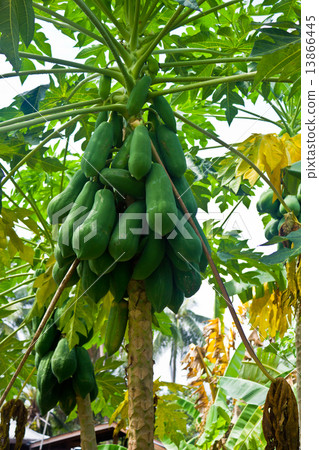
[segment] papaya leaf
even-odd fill
[[[267,27],[268,28],[260,28],[259,30],[261,38],[257,39],[251,52],[251,56],[261,56],[274,53],[286,48],[287,47],[292,44],[300,43],[300,34],[289,33],[284,30],[272,27],[271,28]],[[263,39],[264,36],[269,39]]]
[[[44,99],[46,91],[47,91],[50,86],[49,84],[45,85],[41,85],[31,90],[21,94],[21,96],[23,99],[22,103],[20,107],[21,111],[26,115],[35,112],[37,112],[39,107],[40,102]]]
[[[34,15],[34,11],[32,7],[32,0],[18,0],[19,6],[17,9],[18,16],[19,30],[22,39],[27,48],[32,40],[34,36],[34,32],[35,28],[34,21],[35,17]]]
[[[5,55],[13,67],[15,71],[19,71],[21,65],[21,61],[18,54],[19,36],[19,28],[18,9],[17,0],[0,0],[0,30],[1,34],[0,41],[0,51],[5,54]]]

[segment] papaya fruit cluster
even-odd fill
[[[94,368],[87,350],[82,346],[91,339],[93,332],[92,328],[86,337],[79,332],[79,344],[70,350],[67,339],[61,333],[57,327],[59,310],[58,308],[53,316],[47,323],[43,331],[35,345],[35,365],[37,368],[37,401],[41,414],[44,415],[58,403],[66,415],[69,415],[76,405],[76,395],[80,395],[84,399],[88,393],[92,402],[98,396],[98,389],[94,373]]]
[[[200,240],[180,209],[165,169],[172,179],[208,248],[209,244],[196,218],[197,204],[184,174],[187,168],[185,156],[176,132],[176,122],[172,109],[164,97],[156,96],[148,109],[148,120],[143,123],[141,111],[147,99],[151,81],[150,76],[145,76],[137,82],[127,101],[127,113],[125,117],[114,111],[109,116],[105,111],[98,115],[95,129],[82,156],[80,169],[75,174],[64,191],[52,199],[48,206],[48,215],[52,223],[61,223],[55,253],[56,262],[53,268],[53,278],[59,285],[76,256],[81,262],[68,283],[69,287],[81,280],[82,288],[86,295],[97,302],[110,291],[114,297],[109,324],[113,331],[108,334],[117,336],[116,343],[106,343],[109,356],[119,346],[124,335],[127,318],[127,286],[131,279],[144,281],[146,293],[154,312],[161,312],[166,307],[177,313],[185,297],[192,297],[201,286],[201,272],[205,271],[208,263]],[[104,100],[110,89],[103,76],[100,85],[100,94]],[[153,155],[152,143],[156,149],[165,167],[157,162]]]
[[[281,204],[277,198],[274,202],[273,200],[273,191],[270,189],[262,193],[258,201],[256,206],[257,210],[260,214],[267,214],[271,216],[271,220],[267,224],[264,231],[266,239],[269,240],[275,236],[278,236],[281,228],[285,221],[284,215],[286,211],[282,204]],[[299,184],[298,190],[296,195],[289,194],[284,192],[283,197],[284,201],[294,214],[299,222],[301,222],[301,185]]]

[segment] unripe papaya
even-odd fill
[[[161,262],[164,257],[165,253],[165,241],[159,236],[156,237],[154,233],[150,231],[150,233],[147,237],[147,241],[143,250],[137,261],[133,271],[132,278],[136,280],[143,280],[151,275],[157,268]]]
[[[98,115],[95,124],[95,130],[102,122],[106,122],[108,121],[109,113],[108,111],[101,111]]]
[[[143,180],[138,181],[131,176],[128,170],[122,169],[106,168],[101,171],[100,178],[99,178],[101,183],[109,187],[111,187],[122,195],[129,195],[135,198],[144,198],[145,194],[145,184]]]
[[[72,247],[72,240],[73,234],[77,227],[82,223],[89,213],[93,205],[96,192],[98,191],[99,187],[98,183],[88,181],[85,185],[76,199],[65,221],[60,228],[58,238],[58,242],[59,248],[63,258],[67,258],[71,256],[75,257],[75,253]]]
[[[210,245],[202,228],[197,220],[198,219],[194,216],[193,215],[193,220],[196,226],[196,227],[200,234],[210,254],[211,254],[211,249]],[[204,249],[202,249],[202,252],[200,260],[199,265],[200,272],[204,273],[208,264],[208,263],[206,255],[204,251]]]
[[[166,254],[170,260],[170,261],[174,267],[175,267],[181,271],[189,271],[190,269],[190,264],[184,259],[178,255],[177,255],[169,244],[167,244],[166,247]]]
[[[130,146],[133,135],[133,133],[130,133],[117,153],[114,158],[111,165],[112,169],[127,169],[128,167],[128,163],[130,150]]]
[[[172,180],[178,192],[188,211],[193,216],[195,216],[197,212],[198,206],[197,208],[197,203],[190,187],[184,175],[181,177],[172,177]],[[178,206],[180,205],[179,204],[177,200],[176,201]]]
[[[52,270],[52,277],[58,286],[59,286],[67,273],[72,263],[64,265],[63,267],[58,267],[60,266],[56,263],[55,263]],[[74,285],[79,281],[79,277],[76,270],[72,273],[72,274],[67,283],[65,286],[66,288]]]
[[[181,306],[184,300],[184,294],[173,282],[173,287],[172,296],[167,306],[173,312],[176,314],[178,314],[179,309]]]
[[[95,259],[91,259],[88,261],[91,271],[98,275],[106,274],[112,272],[115,268],[117,264],[111,256],[108,251],[105,251],[100,257]]]
[[[269,213],[273,218],[278,219],[276,218],[281,218],[282,215],[279,210],[280,203],[278,199],[277,198],[274,202],[273,199],[273,192],[271,189],[267,189],[269,190],[263,192],[260,197],[257,203],[257,209],[260,214]]]
[[[59,339],[60,333],[57,328],[54,322],[53,318],[50,318],[46,324],[41,334],[36,342],[35,346],[35,350],[39,355],[41,359],[53,348],[55,348],[55,345]]]
[[[114,198],[112,192],[106,189],[100,189],[95,195],[93,206],[89,214],[82,224],[75,230],[72,240],[72,247],[79,259],[90,259],[97,258],[103,254],[107,247],[116,218],[116,212]]]
[[[128,164],[129,171],[132,176],[138,180],[140,180],[150,171],[152,163],[152,158],[151,143],[147,128],[142,124],[135,128],[132,139],[130,147],[130,152]]]
[[[147,100],[148,93],[152,80],[150,76],[146,75],[138,81],[132,90],[128,99],[127,106],[127,110],[130,116],[134,116],[138,114]]]
[[[119,262],[114,270],[110,275],[110,290],[114,298],[114,302],[120,302],[126,294],[127,287],[132,275],[132,264],[129,260],[124,262]]]
[[[301,209],[300,204],[298,200],[297,196],[293,195],[287,195],[284,199],[284,200],[287,205],[294,213],[296,217],[300,214]],[[283,205],[281,204],[280,203],[279,211],[281,215],[285,214],[287,212],[286,211]]]
[[[111,307],[110,312],[107,323],[105,338],[105,346],[108,356],[109,357],[118,351],[121,345],[124,338],[126,328],[128,319],[128,303],[126,300],[122,300],[118,302],[113,301]]]
[[[278,236],[278,226],[280,221],[278,220],[272,219],[266,226],[264,231],[266,239],[269,241],[270,240],[275,236]]]
[[[175,267],[173,272],[174,276],[174,280],[178,289],[180,289],[184,294],[186,298],[192,297],[196,292],[200,289],[202,280],[201,281],[201,276],[199,270],[199,266],[196,264],[192,264],[191,270],[187,272],[180,271]]]
[[[55,245],[54,254],[56,261],[58,264],[60,268],[66,265],[68,265],[75,259],[75,255],[70,255],[69,257],[65,258],[63,256],[60,249],[59,245],[57,243],[56,247]]]
[[[99,96],[100,96],[102,100],[106,100],[109,96],[111,87],[111,79],[109,76],[105,75],[101,75],[99,82],[99,86],[98,90]]]
[[[178,214],[177,214],[179,221],[176,227],[172,233],[168,236],[167,240],[178,257],[190,262],[199,263],[202,253],[202,245],[200,240],[194,230],[181,211],[178,210]]]
[[[113,131],[113,145],[118,148],[122,147],[123,129],[123,117],[115,111],[114,110],[111,114],[110,124],[112,125]]]
[[[177,130],[176,127],[176,122],[175,117],[173,111],[171,107],[167,101],[163,96],[156,96],[153,101],[154,107],[157,112],[167,127],[173,131],[175,134]]]
[[[77,367],[77,361],[74,347],[70,351],[67,338],[60,339],[56,348],[55,349],[51,359],[51,368],[53,373],[57,379],[59,383],[61,383],[71,377],[74,373]]]
[[[63,219],[67,216],[71,208],[73,203],[81,191],[83,187],[87,180],[82,170],[78,170],[71,179],[67,187],[59,194],[52,199],[49,203],[47,209],[48,216],[51,223],[54,224],[61,223]]]
[[[161,263],[158,267],[144,282],[146,295],[148,299],[151,303],[154,310],[159,313],[168,305],[171,299],[173,290],[173,285],[172,268],[168,258],[164,257]]]
[[[84,174],[88,177],[98,176],[100,171],[104,168],[107,159],[111,151],[113,144],[113,129],[112,125],[108,122],[102,122],[96,129],[91,137],[87,146],[83,154],[81,161],[81,167]]]
[[[87,351],[84,347],[80,347],[76,346],[75,348],[77,360],[77,369],[73,376],[73,386],[75,393],[83,398],[92,391],[95,385],[94,367]]]
[[[37,373],[37,386],[38,390],[37,395],[37,402],[40,409],[41,414],[44,415],[45,414],[56,405],[59,400],[59,387],[57,378],[54,375],[51,368],[51,360],[53,355],[53,351],[51,351],[43,356],[40,361]]]
[[[66,379],[59,387],[59,404],[63,412],[67,415],[69,415],[73,410],[76,406],[76,395],[73,388],[72,379]]]
[[[139,230],[142,232],[143,225],[144,227],[143,219],[145,215],[145,201],[137,201],[132,203],[120,217],[118,222],[115,227],[111,236],[109,244],[109,254],[117,261],[129,261],[137,252],[141,235],[135,233]]]
[[[176,134],[170,129],[165,125],[160,125],[157,130],[157,136],[159,144],[161,151],[161,156],[162,160],[168,172],[171,176],[178,177],[182,177],[186,170],[187,166],[185,156],[182,147]]]
[[[147,220],[150,227],[154,232],[163,236],[170,232],[174,229],[174,217],[176,220],[177,213],[177,209],[172,187],[165,171],[161,165],[153,162],[151,170],[146,179],[146,198]]]
[[[88,261],[81,261],[78,267],[78,272],[81,278],[81,282],[84,294],[91,298],[95,303],[98,303],[100,299],[106,295],[109,290],[110,284],[110,279],[108,274],[98,276],[93,272],[90,269]]]

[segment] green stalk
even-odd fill
[[[239,201],[238,201],[234,207],[230,212],[222,223],[219,227],[222,228],[229,219],[231,216],[235,211],[241,203],[243,201],[244,197],[245,196],[242,196]]]
[[[279,200],[286,210],[287,212],[291,212],[291,211],[284,201],[281,195],[273,184],[264,174],[249,158],[239,151],[216,136],[197,125],[188,119],[184,118],[183,116],[178,113],[174,112],[174,114],[176,117],[195,129],[226,148],[238,156],[250,165],[259,175],[269,186],[273,191]]]
[[[163,37],[171,31],[171,27],[175,20],[180,14],[183,10],[184,6],[180,5],[175,12],[168,22],[162,29],[158,34],[152,41],[148,48],[146,50],[144,54],[139,58],[134,67],[133,70],[134,77],[137,78],[143,65],[147,60]]]
[[[130,50],[132,51],[136,50],[138,43],[138,31],[140,12],[140,0],[135,0],[135,12],[132,30],[131,32],[130,45]]]
[[[72,90],[70,94],[67,98],[66,101],[69,102],[70,100],[77,91],[84,85],[88,82],[98,77],[99,75],[94,74],[87,77],[76,85],[74,89]]]
[[[8,78],[24,76],[32,75],[47,74],[71,73],[83,73],[87,72],[81,69],[59,68],[53,68],[51,69],[39,69],[33,70],[8,73],[0,74],[0,78]],[[91,71],[88,72],[91,73]]]
[[[6,290],[2,292],[0,292],[0,297],[8,294],[13,292],[15,290],[30,283],[35,280],[36,280],[37,277],[32,277],[34,278],[31,278],[22,282],[21,283]]]
[[[59,58],[55,58],[44,55],[40,55],[24,52],[18,52],[19,56],[23,58],[34,59],[40,61],[49,62],[68,66],[76,68],[83,69],[83,72],[88,72],[99,73],[107,75],[116,79],[117,81],[122,82],[122,78],[119,73],[113,70],[109,69],[104,69],[71,61],[65,60]]]
[[[26,267],[31,265],[29,264],[31,263],[27,263],[16,267],[12,269],[11,269],[5,273],[6,275],[9,274],[13,273],[18,270],[22,270],[21,269]]]
[[[32,150],[23,158],[20,161],[3,179],[1,183],[1,186],[3,186],[7,180],[11,178],[16,171],[22,166],[49,141],[59,135],[61,131],[62,131],[69,126],[80,119],[82,117],[80,116],[76,116],[76,117],[62,125],[62,126],[53,132]]]
[[[42,17],[42,20],[45,20],[49,22],[51,21],[53,22],[52,23],[57,21],[52,21],[51,16],[52,17],[56,17],[58,19],[63,23],[57,25],[63,26],[64,23],[67,28],[71,27],[82,34],[87,35],[87,36],[92,38],[97,41],[104,43],[103,39],[98,35],[87,29],[81,26],[64,16],[63,16],[56,12],[51,9],[47,8],[44,6],[33,2],[32,4],[34,8],[35,8],[48,14],[50,17]]]
[[[257,91],[271,107],[277,114],[281,120],[289,136],[292,136],[292,133],[289,126],[286,121],[286,120],[285,116],[284,118],[279,108],[272,103],[268,98],[264,97],[260,91],[259,90]]]
[[[199,81],[208,81],[212,80],[221,79],[221,77],[205,77],[189,76],[185,77],[173,76],[172,77],[168,76],[164,76],[160,77],[155,77],[153,81],[152,80],[152,85],[166,83],[189,83]],[[277,77],[273,77],[265,79],[265,81],[273,82],[277,82],[282,81]],[[292,82],[289,80],[285,80],[285,82]]]
[[[298,102],[295,113],[291,122],[290,126],[293,130],[294,128],[294,126],[298,116],[300,112],[301,102],[301,97],[300,95]]]
[[[65,167],[67,155],[68,149],[69,144],[70,136],[68,136],[64,152],[63,163],[64,168],[63,168],[61,176],[60,190],[60,194],[62,192],[63,188],[63,184],[65,171]]]
[[[63,118],[72,116],[77,115],[89,114],[108,110],[112,110],[117,111],[123,114],[126,110],[126,105],[122,104],[118,104],[116,105],[99,106],[91,108],[79,109],[72,111],[68,111],[62,112],[31,120],[27,120],[21,123],[2,127],[1,130],[3,132],[13,131],[14,130],[23,128],[28,127],[42,123],[53,120],[59,120]]]
[[[128,32],[125,28],[115,17],[112,12],[107,6],[107,5],[100,0],[93,0],[95,4],[97,4],[100,9],[114,25],[118,31],[126,41],[128,41],[130,36]]]
[[[20,325],[20,326],[7,336],[1,341],[0,342],[0,350],[7,341],[8,341],[19,331],[26,325],[25,321],[23,321]]]
[[[160,68],[184,67],[197,65],[220,64],[236,62],[241,62],[260,61],[262,57],[230,57],[228,58],[209,58],[198,60],[191,60],[179,61],[164,63],[160,63]]]
[[[235,75],[215,78],[211,80],[203,82],[193,83],[189,84],[186,86],[180,86],[160,91],[150,92],[149,95],[150,98],[163,95],[167,95],[178,92],[183,92],[188,90],[200,88],[208,86],[218,85],[219,84],[224,83],[253,80],[257,72],[250,72],[250,73]]]
[[[221,52],[217,50],[197,47],[198,48],[194,48],[186,47],[188,48],[183,48],[173,47],[175,48],[162,49],[154,50],[153,54],[165,54],[186,53],[203,53],[216,54],[221,55]]]
[[[142,21],[142,22],[139,27],[140,32],[143,32],[145,28],[147,22],[149,18],[155,9],[157,4],[159,0],[152,0],[150,3],[149,8]],[[147,5],[147,1],[146,0],[145,5]]]
[[[2,278],[0,278],[0,282],[9,280],[10,279],[19,277],[24,276],[22,277],[28,276],[31,274],[29,273],[20,273],[18,274],[11,274]],[[1,306],[0,308],[1,310]]]
[[[262,121],[266,122],[271,123],[279,127],[280,128],[282,128],[281,125],[274,121],[270,119],[266,118],[262,116],[247,110],[239,107],[237,107],[238,110],[246,113],[252,115],[252,116],[262,120]],[[241,117],[243,119],[249,119],[251,118]],[[237,116],[236,118],[238,118]]]
[[[103,25],[91,10],[84,2],[83,0],[73,0],[78,6],[85,14],[91,22],[98,30],[108,46],[112,54],[117,63],[120,70],[125,80],[126,85],[129,90],[133,88],[134,83],[131,76],[129,74],[120,57],[121,56],[125,62],[126,55],[126,51],[123,46],[119,43],[117,41],[106,27],[107,26]]]
[[[14,305],[18,303],[22,303],[20,302],[26,301],[35,297],[35,295],[30,295],[22,298],[20,298],[7,304],[2,305],[0,306],[0,310],[5,309]]]
[[[55,107],[49,109],[37,111],[37,112],[26,115],[20,116],[0,123],[0,128],[22,122],[26,122],[26,118],[30,120],[39,116],[43,117],[43,116],[47,115],[54,114],[78,107],[89,106],[94,105],[98,103],[102,103],[102,100],[98,98],[98,99],[89,100],[87,101],[74,103],[61,106]]]

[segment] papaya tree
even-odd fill
[[[14,70],[0,76],[4,81],[19,76],[22,83],[39,74],[46,74],[49,82],[15,97],[11,104],[0,109],[1,244],[1,316],[4,320],[32,299],[33,303],[19,325],[12,330],[1,328],[1,406],[8,397],[9,421],[19,406],[18,399],[26,383],[37,385],[37,403],[43,415],[58,403],[68,416],[77,407],[83,449],[96,449],[91,401],[95,412],[109,413],[124,390],[124,384],[112,370],[118,367],[111,360],[127,339],[127,394],[121,406],[127,408],[129,449],[153,449],[157,383],[153,384],[153,327],[164,332],[165,307],[177,314],[185,298],[191,297],[199,290],[203,278],[208,278],[216,292],[214,317],[223,317],[223,307],[227,305],[249,355],[271,386],[266,402],[273,415],[265,418],[265,440],[274,443],[276,417],[274,394],[281,391],[292,407],[293,416],[286,417],[290,448],[298,448],[298,428],[294,395],[282,376],[278,380],[246,337],[229,295],[240,294],[253,302],[249,312],[252,324],[260,330],[269,330],[257,319],[258,299],[277,294],[283,302],[293,297],[293,303],[280,318],[300,313],[299,252],[298,168],[300,116],[300,5],[296,2],[250,2],[206,0],[89,0],[25,2],[1,1],[0,48]],[[214,200],[222,212],[242,202],[248,209],[256,188],[264,182],[270,190],[258,206],[267,227],[267,241],[282,246],[267,261],[233,234],[223,239],[223,223],[214,224],[214,234],[209,233],[213,223],[207,221],[204,231],[196,217],[199,208],[207,212],[208,201]],[[252,118],[268,121],[278,128],[278,134],[252,135],[236,147],[219,138],[213,123],[224,119],[230,124],[243,111]],[[79,50],[75,59],[58,59],[54,41],[48,40],[48,23]],[[279,120],[264,118],[244,105],[262,99],[271,106]],[[226,149],[223,157],[200,157],[212,141]],[[103,346],[101,357],[93,364],[92,349]],[[106,388],[113,382],[119,389]],[[279,330],[283,337],[287,327]],[[297,431],[292,433],[291,422]]]

